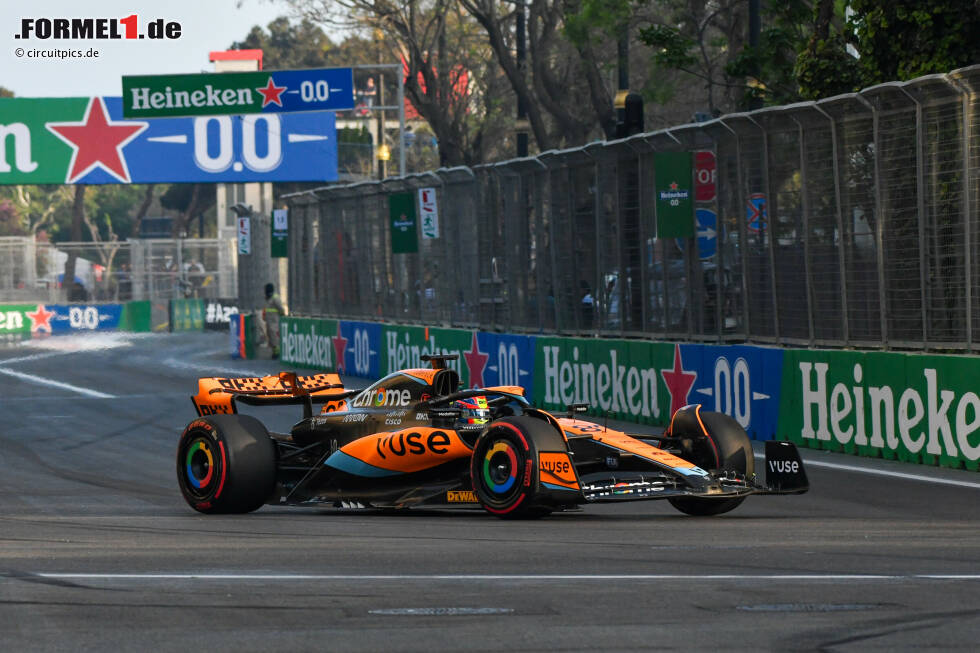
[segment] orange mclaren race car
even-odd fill
[[[298,376],[292,372],[260,378],[202,378],[193,401],[199,415],[183,430],[177,450],[176,471],[181,492],[191,507],[203,513],[245,513],[267,504],[399,509],[417,506],[480,507],[499,517],[537,517],[591,503],[664,498],[683,513],[711,516],[730,511],[751,494],[796,494],[808,491],[806,474],[795,446],[787,442],[766,442],[766,483],[757,480],[750,439],[732,418],[691,405],[676,411],[664,435],[631,435],[573,417],[586,405],[571,405],[565,417],[530,407],[522,388],[510,386],[460,390],[460,375],[445,364],[456,356],[423,356],[432,369],[407,369],[389,375],[362,390],[346,390],[337,374]],[[287,434],[271,433],[254,417],[237,414],[236,403],[255,405],[302,404],[305,415]],[[322,405],[322,412],[314,414],[313,405]]]

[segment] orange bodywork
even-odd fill
[[[605,428],[600,425],[590,422],[559,417],[558,422],[567,433],[576,435],[587,434],[599,442],[632,454],[639,456],[668,467],[678,469],[693,469],[695,465],[663,450],[645,443],[622,432]]]
[[[407,429],[377,433],[361,438],[342,447],[340,451],[362,462],[377,468],[394,472],[409,473],[424,470],[463,457],[469,458],[472,450],[464,444],[454,430],[423,427],[413,427]]]
[[[555,485],[579,491],[580,486],[572,463],[567,453],[541,452],[539,456],[539,464],[540,482]]]
[[[199,379],[199,392],[191,398],[199,415],[220,414],[231,414],[237,412],[232,398],[235,393],[248,394],[259,394],[268,398],[302,396],[308,394],[317,397],[340,395],[346,392],[338,374],[325,373],[303,376],[285,372],[277,375],[258,377],[224,378],[218,377],[205,377]],[[347,406],[343,399],[329,403],[323,409],[332,406],[335,411]],[[327,385],[336,387],[322,388]]]

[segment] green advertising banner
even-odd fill
[[[690,152],[659,152],[654,154],[657,231],[657,238],[694,237],[694,204],[691,190],[693,185],[692,156]]]
[[[466,356],[472,345],[472,331],[453,329],[384,325],[382,331],[383,352],[380,369],[385,374],[408,368],[430,368],[430,364],[421,361],[421,355],[440,354],[454,354],[458,356],[456,360],[447,362],[447,366],[457,370],[465,387],[470,387],[470,376]]]
[[[273,213],[271,224],[271,238],[270,242],[271,250],[271,258],[288,258],[288,209],[275,209]]]
[[[546,337],[538,336],[536,342],[533,403],[542,408],[559,411],[574,403],[590,403],[594,413],[620,419],[644,423],[666,425],[670,419],[671,397],[661,372],[673,368],[674,344],[636,341]]]
[[[140,332],[148,332],[152,331],[151,311],[151,302],[146,300],[128,302],[124,305],[119,325],[119,329],[123,331]]]
[[[36,303],[29,305],[0,305],[0,336],[9,335],[14,335],[28,337],[31,333],[31,327],[36,322],[28,317],[28,313],[35,314],[39,307]]]
[[[122,77],[123,95],[123,116],[128,119],[191,116],[231,115],[255,113],[310,111],[332,111],[354,108],[352,68],[324,68],[274,71],[234,72],[191,74],[126,76]]]
[[[282,317],[280,323],[280,353],[282,362],[329,372],[337,371],[338,350],[343,351],[342,346],[347,343],[342,338],[337,320],[312,318]]]
[[[415,198],[412,193],[395,193],[388,196],[391,228],[391,239],[392,253],[414,253],[418,251],[417,224]]]
[[[174,332],[189,331],[204,331],[204,301],[201,299],[174,299],[170,301],[170,330]]]
[[[978,361],[975,357],[865,352],[793,350],[785,352],[779,417],[779,434],[799,445],[875,457],[974,470],[980,469],[980,397],[977,393]]]

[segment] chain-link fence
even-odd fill
[[[221,241],[214,239],[147,239],[97,243],[59,243],[37,242],[31,237],[0,238],[0,303],[68,301],[119,302],[134,300],[164,301],[169,299],[195,297],[205,298],[236,297],[238,292],[235,265],[234,241]],[[74,278],[65,283],[64,274],[69,257],[74,257]]]
[[[481,327],[499,330],[640,336],[677,339],[845,346],[975,350],[980,334],[980,265],[977,261],[980,149],[980,65],[949,73],[882,85],[830,99],[731,115],[607,143],[473,168],[446,169],[383,181],[327,187],[291,196],[290,273],[291,310],[302,314]],[[698,204],[698,239],[656,239],[654,203],[654,154],[663,151],[710,151],[717,166],[715,198]],[[392,253],[387,195],[432,187],[438,196],[439,238],[420,238],[417,253]]]

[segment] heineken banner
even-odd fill
[[[591,415],[666,426],[675,410],[692,402],[733,417],[755,440],[789,440],[805,447],[980,471],[980,397],[973,386],[980,370],[980,360],[974,357],[866,352],[792,350],[744,345],[727,346],[486,333],[480,331],[283,317],[282,343],[283,361],[313,368],[375,378],[405,368],[428,367],[421,359],[426,354],[455,354],[458,358],[448,364],[459,372],[464,386],[523,385],[532,404],[559,412],[574,403],[589,403]],[[2,319],[13,326],[29,319],[9,311]]]
[[[270,248],[271,246],[271,258],[288,258],[288,209],[277,209],[273,211],[273,218],[270,225],[271,231]]]
[[[382,325],[373,323],[343,321],[338,323],[338,333],[334,340],[336,344],[335,350],[338,354],[337,358],[339,371],[347,374],[351,374],[363,377],[376,378],[380,376],[380,363],[382,351]]]
[[[198,182],[335,181],[337,177],[337,151],[334,113],[330,112],[142,120],[123,120],[120,97],[93,98],[0,98],[0,184],[94,184],[180,182]]]
[[[937,356],[893,353],[795,350],[785,352],[782,398],[779,414],[779,435],[800,445],[864,455],[980,470],[980,397],[977,393],[978,359],[965,356]]]
[[[0,306],[0,335],[12,335],[25,337],[91,331],[117,330],[129,325],[123,325],[124,304],[19,304]]]
[[[283,317],[280,322],[280,344],[281,360],[285,363],[290,363],[323,371],[337,372],[337,359],[343,359],[343,349],[337,320],[332,320],[313,318]]]
[[[471,387],[470,372],[467,359],[464,355],[471,347],[474,332],[468,330],[385,325],[383,329],[383,369],[385,374],[406,368],[428,367],[429,365],[421,360],[421,356],[433,354],[450,354],[458,356],[456,360],[448,361],[447,365],[458,372],[465,387]]]
[[[415,198],[412,193],[396,193],[388,195],[391,229],[391,237],[392,253],[414,253],[418,251]]]
[[[693,177],[692,170],[692,157],[690,152],[660,152],[654,154],[657,231],[657,238],[690,237],[695,236],[694,225],[694,206],[692,194]]]
[[[469,351],[463,354],[470,373],[471,385],[476,386],[518,385],[530,390],[534,385],[535,355],[535,336],[529,336],[497,333],[475,332],[473,345]]]
[[[123,117],[128,119],[170,117],[343,110],[354,108],[352,68],[329,68],[280,71],[265,71],[143,76],[126,76],[122,77],[123,95]]]

